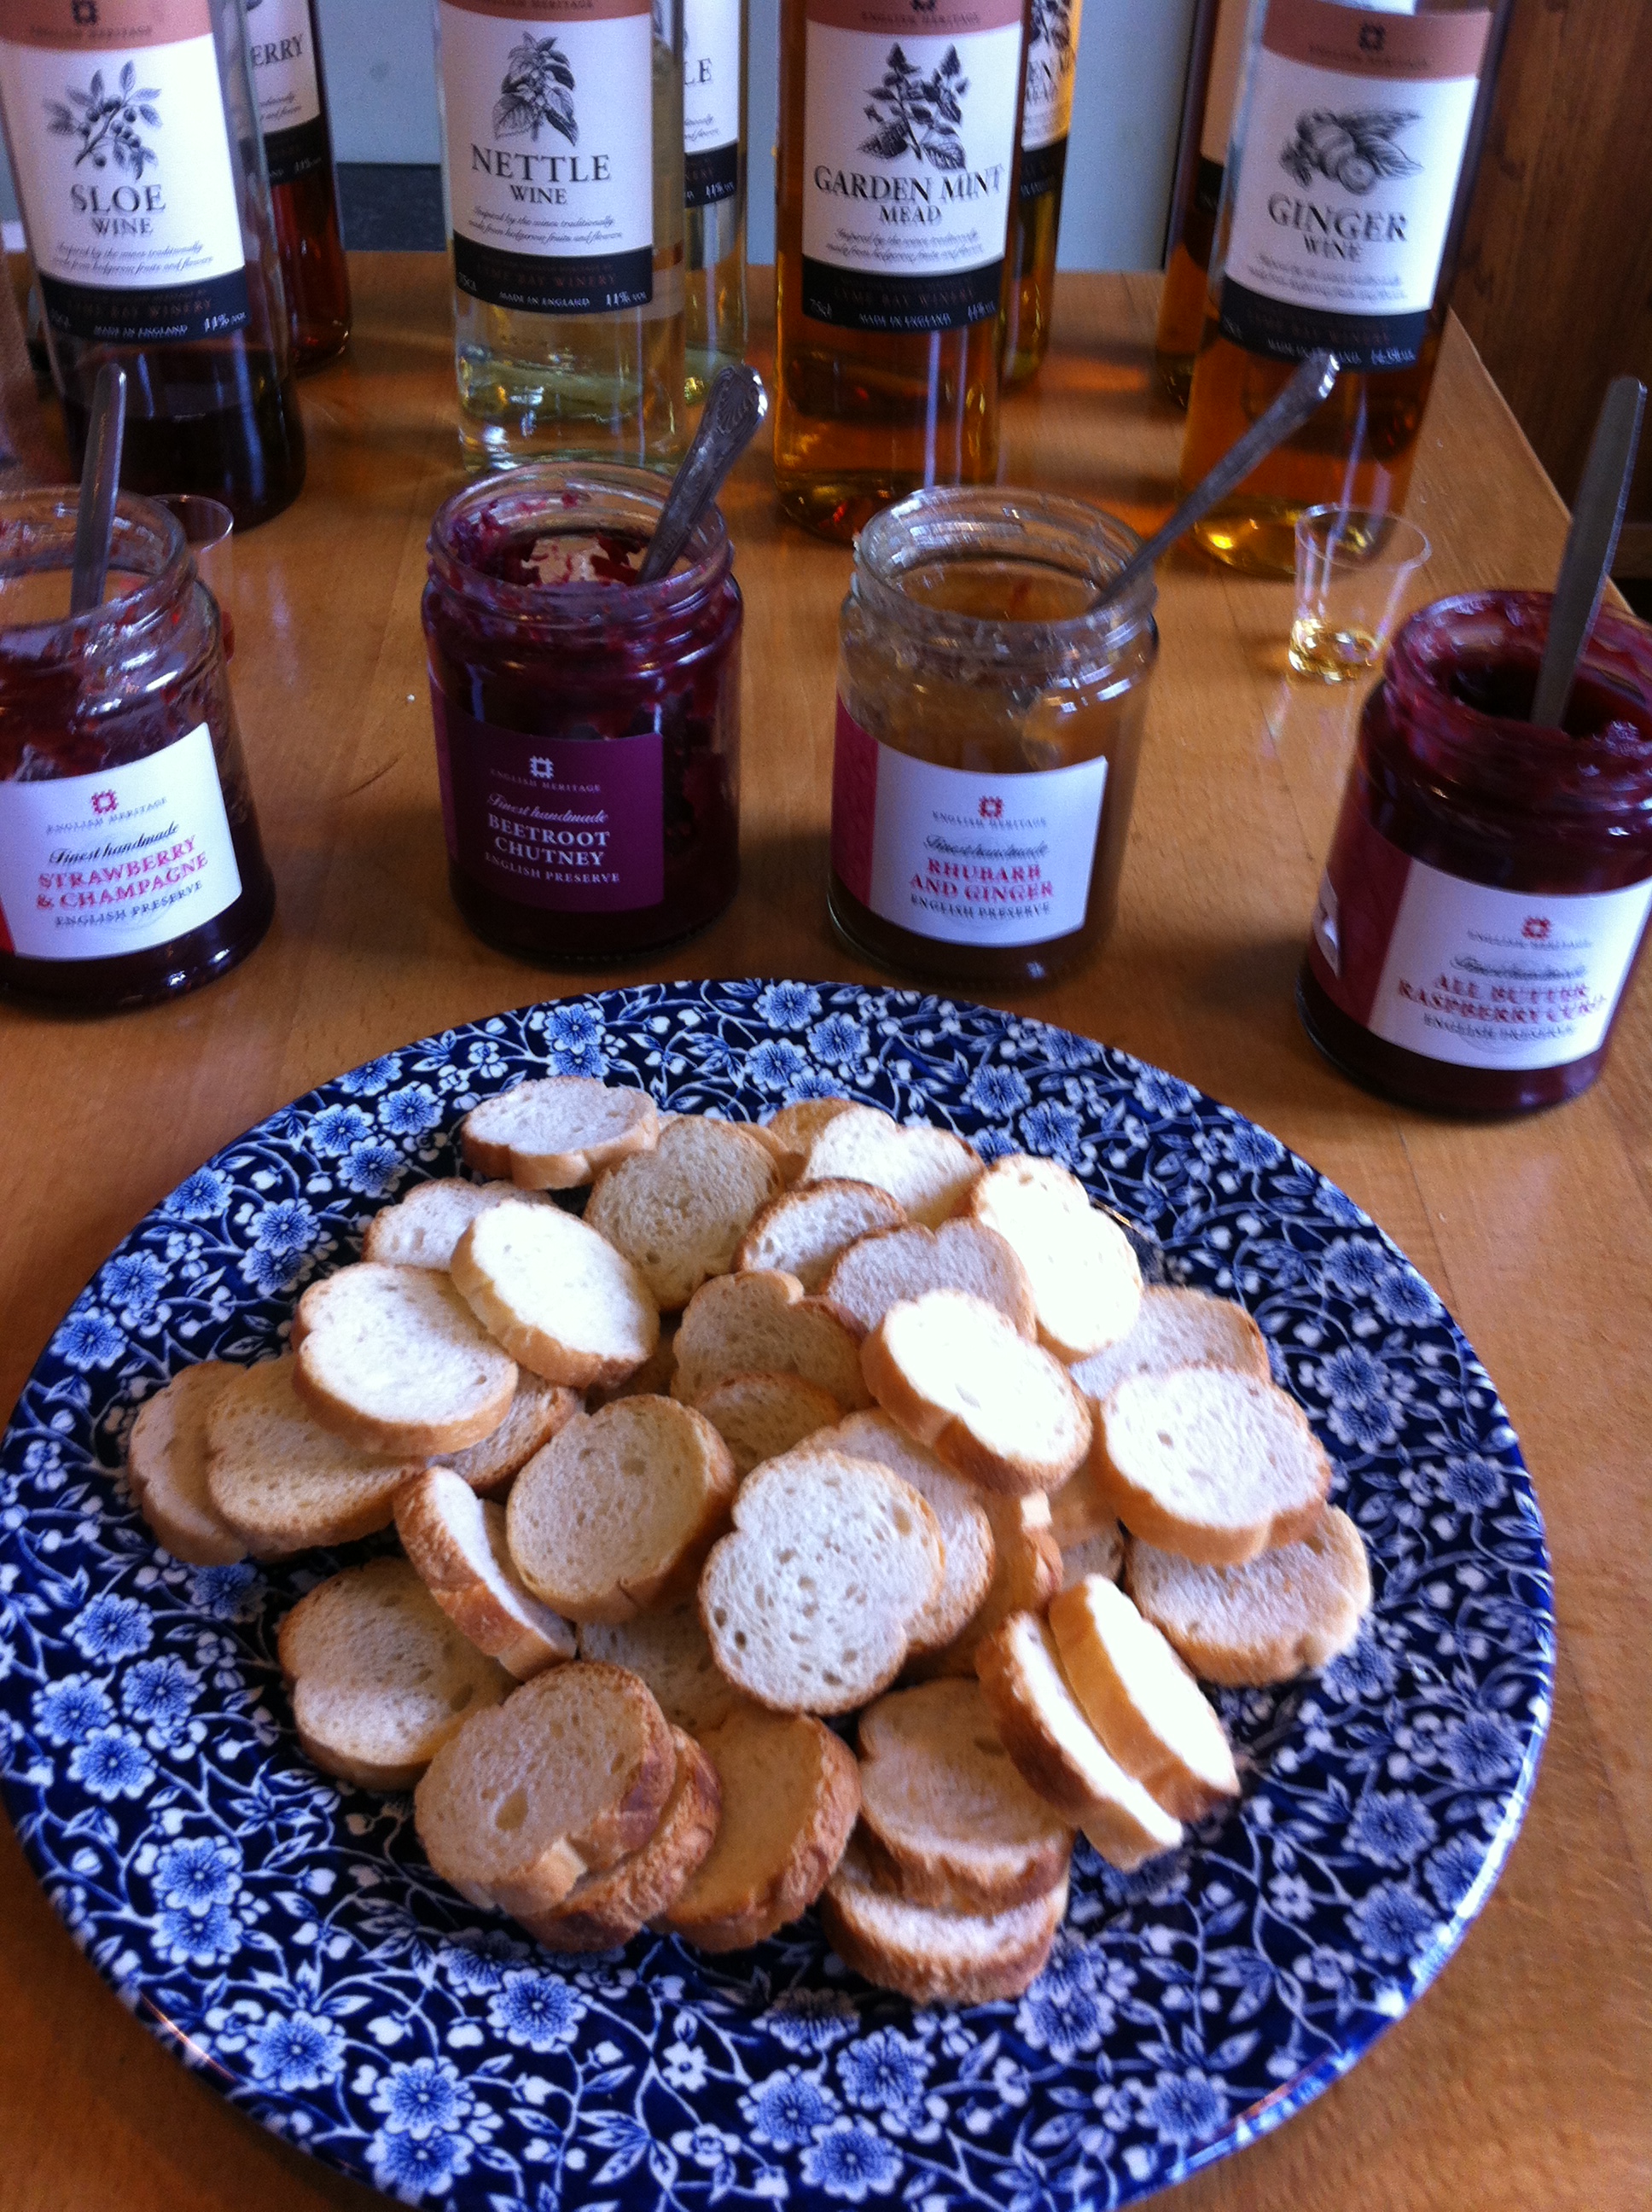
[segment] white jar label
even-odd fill
[[[49,961],[106,958],[143,951],[186,935],[222,913],[240,896],[241,884],[208,726],[203,722],[181,738],[137,763],[73,777],[0,782],[0,939],[17,955]]]
[[[1256,354],[1293,362],[1321,345],[1333,349],[1347,368],[1385,370],[1416,362],[1425,337],[1479,88],[1479,75],[1492,19],[1489,9],[1412,15],[1354,9],[1327,0],[1271,0],[1254,64],[1220,297],[1222,334]]]
[[[685,205],[700,208],[737,196],[739,179],[739,119],[743,58],[741,49],[741,0],[684,0],[684,99]]]
[[[921,14],[884,0],[806,0],[802,301],[804,315],[841,327],[891,333],[957,329],[998,316],[1017,118],[1022,10],[1014,0],[937,0]]]
[[[96,4],[36,8],[27,0],[0,0],[0,95],[17,172],[15,179],[46,317],[52,329],[81,339],[135,346],[197,339],[244,327],[249,316],[243,241],[208,0],[96,0]]]
[[[926,938],[984,947],[1034,945],[1076,933],[1085,920],[1108,766],[1105,757],[1064,769],[1016,775],[997,775],[935,766],[882,744],[854,720],[840,697],[835,743],[831,841],[833,870],[859,902],[888,921]]]
[[[246,0],[249,48],[271,187],[291,184],[327,165],[328,152],[309,0]]]
[[[647,306],[653,296],[653,23],[649,0],[440,0],[440,73],[447,184],[457,289],[489,304],[538,313],[591,314]]]

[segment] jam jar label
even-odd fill
[[[926,938],[983,947],[1037,945],[1074,933],[1084,921],[1107,772],[1106,758],[1036,774],[996,775],[934,766],[881,744],[854,720],[840,697],[838,701],[832,798],[831,857],[833,870],[852,895],[881,918]]]
[[[1339,825],[1316,905],[1309,952],[1310,969],[1333,1002],[1372,1035],[1428,1059],[1478,1069],[1531,1070],[1565,1066],[1594,1054],[1605,1039],[1652,906],[1652,879],[1622,889],[1579,896],[1501,890],[1464,880],[1410,857],[1375,830],[1352,793]]]
[[[432,684],[432,702],[445,830],[450,859],[464,873],[500,898],[538,908],[583,914],[627,911],[657,906],[664,897],[664,772],[662,738],[658,731],[615,739],[548,738],[480,722],[457,708]]]
[[[960,328],[998,315],[1017,130],[1022,11],[1017,0],[933,0],[920,12],[890,0],[806,0],[802,306],[805,316],[847,328],[896,334]]]
[[[309,0],[246,0],[249,46],[270,185],[274,187],[294,183],[328,166],[328,151]]]
[[[684,0],[684,96],[685,204],[692,209],[735,198],[739,179],[739,115],[743,61],[741,48],[741,0]]]
[[[208,727],[203,722],[173,744],[135,763],[79,776],[0,782],[0,947],[26,957],[56,961],[105,958],[141,951],[186,935],[226,910],[240,895],[241,884]]]
[[[1038,0],[1032,11],[1022,118],[1018,200],[1023,204],[1058,190],[1062,181],[1070,125],[1082,0]]]

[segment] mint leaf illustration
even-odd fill
[[[918,161],[946,172],[961,171],[966,165],[965,151],[957,126],[963,122],[963,100],[969,89],[956,46],[949,46],[935,70],[925,78],[896,42],[888,52],[883,83],[868,92],[865,115],[878,128],[858,150],[882,161],[891,161],[909,151]]]

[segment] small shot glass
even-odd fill
[[[1296,522],[1296,603],[1287,653],[1292,673],[1308,679],[1339,684],[1362,677],[1379,662],[1404,606],[1413,579],[1430,556],[1430,541],[1415,524],[1392,514],[1326,504],[1306,510]]]
[[[234,517],[228,507],[203,495],[162,495],[158,502],[173,514],[182,527],[200,580],[217,603],[222,618],[226,659],[233,657],[234,641]]]

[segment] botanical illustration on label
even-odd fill
[[[1074,933],[1084,921],[1108,766],[1105,758],[1036,774],[996,775],[936,766],[881,744],[853,717],[839,698],[835,749],[831,835],[832,869],[856,900],[888,921],[926,938],[982,946],[1035,945]]]
[[[1413,15],[1357,10],[1324,0],[1270,0],[1249,101],[1221,295],[1222,333],[1252,351],[1289,361],[1327,345],[1351,368],[1406,367],[1418,357],[1429,319],[1479,88],[1479,75],[1491,20],[1489,9]]]
[[[489,304],[537,313],[586,314],[645,306],[653,298],[653,24],[647,0],[440,0],[441,77],[456,285]]]
[[[184,737],[137,763],[74,777],[0,782],[0,947],[27,957],[53,960],[106,958],[140,951],[184,936],[222,913],[240,896],[241,885],[208,726],[203,722]]]
[[[685,205],[694,209],[734,198],[738,189],[740,91],[744,64],[740,40],[741,0],[684,0],[684,97]]]
[[[1017,197],[1023,204],[1058,191],[1063,179],[1083,0],[1032,0],[1021,135],[1022,152]]]
[[[1244,51],[1249,0],[1219,0],[1200,131],[1199,166],[1194,192],[1195,204],[1202,212],[1213,218],[1218,211]]]
[[[1020,56],[1020,11],[1014,0],[938,0],[920,15],[885,0],[806,0],[802,303],[805,316],[851,329],[914,333],[962,327],[998,314],[1015,144]]]
[[[271,187],[294,183],[328,165],[328,143],[322,109],[310,0],[246,0],[250,53]]]
[[[208,0],[84,0],[43,9],[25,0],[0,0],[0,97],[19,173],[15,179],[47,319],[54,330],[83,339],[133,345],[196,339],[245,326],[249,316],[243,244]]]

